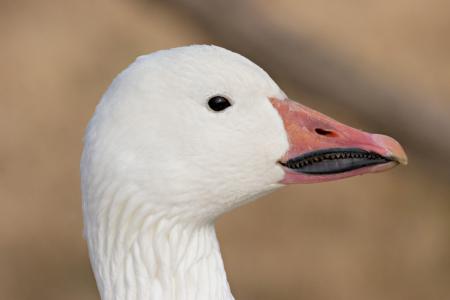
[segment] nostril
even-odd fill
[[[320,128],[316,128],[315,131],[317,134],[330,137],[335,137],[338,135],[333,131],[332,131]]]

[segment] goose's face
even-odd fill
[[[373,136],[345,126],[289,100],[269,76],[260,68],[242,56],[217,47],[207,46],[193,46],[158,52],[140,58],[117,78],[103,98],[89,127],[83,161],[84,176],[95,176],[99,172],[106,173],[116,181],[140,191],[143,197],[164,209],[186,211],[195,214],[216,215],[286,183],[319,182],[374,171],[391,166],[404,154],[395,141],[383,136]],[[335,148],[345,149],[349,154],[338,163],[330,164],[324,160]],[[365,159],[362,151],[379,154],[378,163],[370,164]],[[351,154],[351,149],[360,149]]]

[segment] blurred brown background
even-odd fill
[[[408,299],[450,299],[450,67],[450,2],[445,0],[311,1],[204,1],[174,0],[168,1],[120,0],[74,1],[7,1],[0,1],[0,204],[0,299],[26,300],[98,299],[83,240],[78,167],[84,129],[101,95],[115,75],[139,55],[160,49],[195,43],[214,43],[245,54],[271,73],[289,96],[354,126],[393,135],[404,144],[410,157],[410,165],[385,173],[323,184],[288,187],[220,218],[218,232],[231,286],[237,299],[303,299],[314,300],[337,299],[391,300]]]

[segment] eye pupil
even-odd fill
[[[208,106],[214,111],[221,111],[225,109],[230,106],[231,106],[230,102],[224,97],[220,96],[215,96],[208,100]]]

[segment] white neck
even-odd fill
[[[111,203],[106,211],[101,214],[86,231],[91,259],[102,300],[107,300],[194,299],[219,299],[228,300],[233,299],[226,277],[213,222],[194,223],[183,220],[178,217],[168,217],[167,214],[155,213],[154,207],[128,199],[128,201]]]

